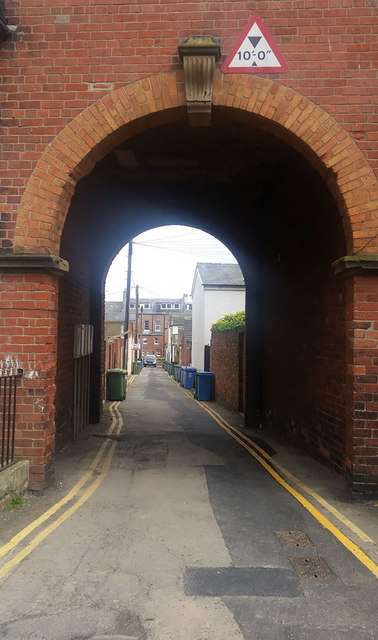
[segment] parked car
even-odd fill
[[[147,366],[152,366],[156,367],[156,356],[154,355],[146,355],[144,359],[144,365]]]

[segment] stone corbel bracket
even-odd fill
[[[352,256],[345,256],[334,262],[332,266],[335,274],[357,275],[362,276],[378,276],[378,254],[357,254]]]
[[[43,254],[10,254],[6,255],[0,255],[0,273],[44,273],[56,276],[62,276],[69,271],[69,265],[67,261],[58,256],[55,256]]]
[[[180,59],[183,63],[187,106],[189,121],[190,125],[196,127],[210,126],[215,73],[215,65],[221,56],[221,42],[219,38],[214,38],[211,36],[188,36],[190,37],[180,39],[178,50]]]

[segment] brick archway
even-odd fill
[[[123,141],[154,126],[185,118],[186,107],[183,82],[181,73],[169,73],[146,78],[112,92],[91,105],[70,122],[50,143],[37,163],[24,193],[16,222],[12,255],[3,256],[3,269],[9,270],[5,277],[5,308],[11,312],[4,315],[4,328],[1,343],[4,354],[16,362],[21,361],[27,373],[21,394],[26,400],[20,410],[21,437],[17,455],[31,460],[31,488],[42,489],[51,479],[55,441],[55,391],[57,364],[57,325],[59,310],[57,274],[64,272],[59,260],[61,236],[74,191],[79,180],[91,172],[95,164]],[[307,158],[317,170],[337,201],[340,214],[343,218],[348,254],[359,252],[356,258],[344,257],[340,269],[349,273],[345,288],[345,361],[345,460],[345,469],[355,490],[378,495],[378,447],[377,410],[374,394],[378,393],[376,358],[378,343],[376,327],[378,304],[376,280],[378,269],[377,209],[378,199],[377,180],[363,153],[349,135],[332,116],[292,89],[266,79],[241,75],[222,76],[218,71],[214,94],[214,108],[244,122],[255,119],[261,126],[285,141]],[[101,314],[102,297],[96,291],[91,305]],[[14,326],[17,313],[21,318],[22,326]],[[30,441],[35,443],[32,450],[23,443]],[[96,376],[100,378],[100,361],[99,357]]]
[[[63,129],[47,147],[35,168],[24,193],[17,219],[14,240],[14,252],[59,255],[60,238],[66,216],[77,182],[91,171],[96,162],[123,140],[151,126],[151,117],[156,124],[177,120],[177,111],[185,108],[184,88],[181,75],[172,72],[147,78],[121,88],[103,97],[82,112]],[[378,223],[374,216],[378,203],[378,189],[377,180],[365,157],[349,134],[325,111],[294,90],[267,79],[242,75],[223,76],[218,72],[214,95],[214,107],[230,108],[243,115],[253,114],[306,155],[324,177],[338,202],[340,212],[343,217],[348,250],[351,254],[362,249],[366,252],[378,251],[378,241],[376,234]]]

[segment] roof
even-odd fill
[[[219,286],[244,287],[245,284],[242,272],[238,264],[232,263],[197,263],[196,267],[203,286]]]
[[[189,313],[191,312],[186,308],[191,302],[191,298],[189,301],[189,297],[184,295],[182,298],[139,298],[138,302],[141,308],[143,305],[143,314],[148,315],[158,315],[162,316],[170,314],[173,310],[176,314]],[[125,320],[125,296],[123,301],[105,301],[105,322],[119,322],[123,323]],[[136,302],[136,298],[130,298],[130,305],[135,305],[130,308],[129,317],[130,321],[135,321],[136,313],[135,306]],[[167,308],[161,308],[161,304],[171,304],[171,307]],[[149,303],[149,307],[145,307],[146,303]],[[178,308],[175,309],[174,305],[178,305]],[[142,308],[139,312],[142,313]]]
[[[106,321],[119,322],[125,322],[125,315],[124,306],[122,301],[105,301],[105,317]]]
[[[169,322],[170,326],[183,326],[184,324],[184,316],[181,312],[180,314],[176,313],[170,313],[169,316]]]

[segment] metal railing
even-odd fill
[[[16,414],[17,383],[23,374],[23,369],[9,370],[0,369],[0,471],[10,465],[14,459],[14,442],[15,436]]]

